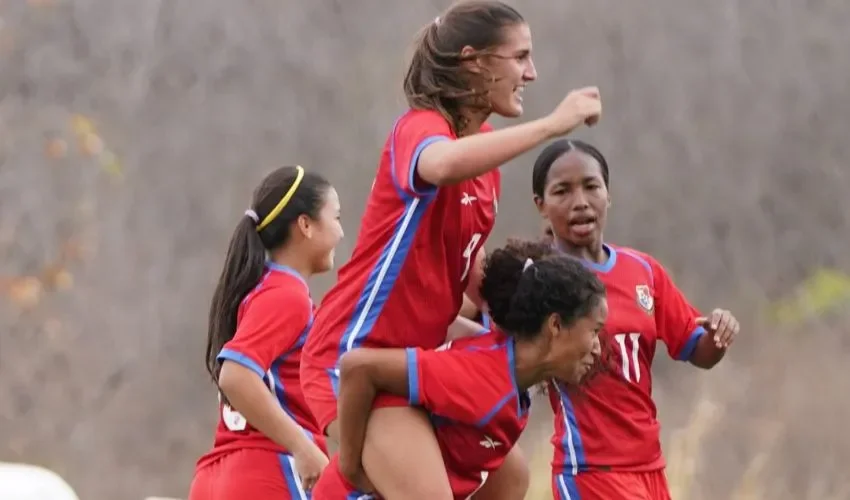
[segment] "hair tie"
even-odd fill
[[[438,16],[434,18],[434,24],[437,26],[439,26],[441,22],[441,20],[440,16]]]
[[[524,264],[523,268],[523,272],[533,265],[534,261],[530,258],[527,258]]]
[[[259,222],[259,218],[256,212],[252,209],[249,209],[244,212],[244,215],[250,218],[255,224]]]

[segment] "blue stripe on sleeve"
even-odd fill
[[[255,373],[261,378],[265,376],[265,372],[259,364],[248,356],[230,349],[225,348],[221,350],[216,359],[220,361],[226,360],[234,362],[243,366],[249,369]]]
[[[416,350],[415,348],[407,348],[406,351],[408,378],[408,399],[410,405],[417,406],[421,404],[419,390],[419,385],[418,362]]]

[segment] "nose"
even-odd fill
[[[601,343],[599,338],[598,336],[594,339],[591,351],[592,355],[597,358],[601,356]]]
[[[581,211],[589,207],[586,194],[583,189],[575,189],[572,194],[572,209],[574,210]]]
[[[523,79],[526,81],[535,81],[538,75],[534,64],[533,59],[529,58],[528,60],[528,64],[523,75]]]

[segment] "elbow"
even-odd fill
[[[340,358],[340,381],[364,375],[367,367],[366,353],[361,349],[354,349],[347,352]]]

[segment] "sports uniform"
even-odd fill
[[[302,348],[313,320],[313,307],[306,281],[291,268],[268,262],[261,283],[243,299],[238,311],[236,333],[218,355],[218,359],[238,363],[254,372],[275,396],[281,407],[326,454],[325,439],[308,408],[301,388],[299,368]],[[291,454],[250,425],[243,416],[222,402],[212,450],[199,459],[189,495],[189,500],[207,500],[220,498],[283,499],[306,499],[311,497],[301,487]]]
[[[345,352],[357,347],[418,347],[434,349],[444,342],[447,330],[459,311],[475,257],[493,228],[500,189],[498,170],[452,185],[436,187],[424,183],[416,173],[418,158],[425,147],[436,142],[457,139],[447,121],[436,111],[411,110],[398,119],[385,145],[351,259],[340,269],[337,282],[323,299],[305,348],[301,376],[308,402],[323,431],[336,419],[338,372],[338,361]],[[381,395],[376,406],[397,406],[408,404],[402,399]],[[482,132],[491,130],[485,123]]]
[[[660,443],[660,427],[656,417],[656,408],[651,396],[651,368],[657,342],[664,342],[672,358],[685,361],[690,359],[698,340],[706,331],[695,323],[700,314],[676,287],[663,267],[649,255],[630,249],[605,245],[610,258],[603,264],[586,263],[606,285],[609,312],[602,339],[611,349],[610,366],[577,392],[571,392],[562,384],[549,383],[549,395],[555,415],[553,474],[553,498],[561,500],[606,500],[610,499],[665,500],[670,498],[664,471],[665,464]]]

